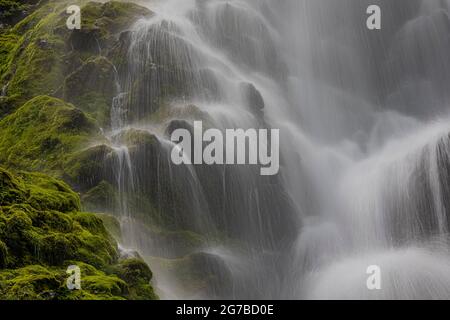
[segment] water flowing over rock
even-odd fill
[[[322,1],[244,1],[184,1],[170,0],[148,4],[154,15],[135,24],[131,32],[124,37],[128,43],[127,64],[121,63],[119,82],[128,98],[123,100],[128,117],[117,130],[122,135],[140,135],[140,143],[121,141],[128,149],[133,187],[155,204],[162,234],[155,231],[155,222],[144,228],[136,220],[144,219],[131,210],[128,234],[136,233],[128,240],[152,261],[166,297],[301,298],[449,298],[449,292],[434,272],[448,280],[449,262],[445,255],[448,225],[448,143],[449,121],[426,122],[446,110],[448,73],[446,61],[439,56],[447,51],[447,42],[439,40],[448,28],[448,8],[443,5],[426,5],[421,1],[376,1],[397,18],[384,19],[386,31],[371,33],[358,23],[369,3],[346,0],[339,4]],[[175,129],[183,128],[192,131],[192,122],[207,117],[208,126],[221,129],[232,128],[273,127],[281,129],[281,169],[278,177],[261,177],[254,166],[189,165],[178,167],[171,164],[168,153],[173,145],[168,139]],[[394,279],[405,269],[407,275],[381,292],[364,292],[366,261],[378,262],[385,270],[387,279]],[[216,276],[216,282],[199,286],[192,270],[192,255],[199,251],[215,259],[203,259],[204,271]],[[199,242],[191,248],[180,248],[175,237],[161,236],[168,231],[177,233],[183,229],[198,235]],[[415,270],[410,264],[422,258],[427,261],[420,265],[430,272]],[[176,277],[187,270],[193,276],[187,280]],[[340,287],[334,287],[334,278],[348,280]],[[197,107],[188,111],[185,107],[193,104]],[[353,278],[344,274],[354,272]]]
[[[450,225],[450,64],[447,58],[449,50],[449,1],[407,0],[140,0],[139,5],[122,1],[89,2],[83,6],[83,29],[71,32],[65,26],[64,4],[48,1],[33,5],[8,7],[8,23],[17,24],[4,33],[0,27],[0,162],[15,169],[39,170],[64,179],[80,194],[84,209],[102,213],[96,217],[79,213],[65,220],[66,211],[80,211],[80,202],[74,193],[68,200],[59,194],[67,188],[59,182],[45,202],[38,192],[30,197],[25,188],[30,181],[18,182],[6,171],[0,170],[0,222],[8,220],[8,237],[20,236],[16,227],[36,228],[28,215],[19,210],[6,219],[11,204],[25,203],[44,212],[57,211],[61,221],[73,219],[105,237],[103,223],[119,242],[118,249],[108,241],[98,246],[104,260],[79,251],[68,243],[60,230],[41,241],[46,264],[59,265],[66,253],[101,268],[107,265],[109,274],[93,271],[87,284],[91,289],[100,284],[106,297],[155,298],[150,282],[152,278],[161,298],[330,299],[450,299],[449,229]],[[185,129],[194,135],[194,121],[202,121],[203,129],[280,129],[280,172],[273,176],[260,176],[261,165],[175,165],[170,158],[175,142],[170,140],[175,129]],[[0,270],[21,260],[21,269],[1,274],[17,279],[30,272],[45,274],[52,286],[60,274],[27,266],[20,258],[35,257],[19,245],[17,258],[12,257],[9,250],[15,244],[0,231]],[[370,31],[365,26],[366,8],[373,3],[382,7],[382,30]],[[366,290],[367,266],[376,264],[382,269],[383,290]],[[137,286],[141,291],[133,297],[126,286]],[[104,277],[114,282],[110,287],[103,284]],[[146,260],[152,271],[140,259]]]
[[[247,280],[256,283],[268,273],[277,272],[269,263],[281,248],[288,246],[297,232],[300,221],[296,216],[294,206],[279,177],[261,177],[257,166],[185,165],[180,167],[171,163],[170,154],[173,144],[169,137],[175,129],[184,128],[192,131],[192,121],[205,120],[208,127],[225,128],[259,128],[262,123],[262,110],[265,106],[263,95],[253,83],[260,79],[248,77],[242,69],[261,67],[265,73],[275,69],[281,77],[274,44],[276,40],[269,37],[275,31],[254,8],[245,3],[193,2],[180,6],[179,2],[171,1],[150,6],[155,15],[151,18],[138,21],[126,39],[129,43],[126,69],[122,63],[119,73],[119,84],[126,96],[121,107],[129,116],[115,131],[122,131],[111,138],[118,147],[126,146],[130,161],[130,173],[117,168],[121,174],[129,174],[130,183],[123,193],[129,194],[133,183],[133,191],[149,200],[158,213],[148,213],[148,209],[142,208],[159,227],[175,232],[190,231],[203,238],[201,245],[193,249],[207,252],[216,258],[203,260],[209,273],[219,272],[216,266],[223,265],[227,270],[237,261],[233,256],[243,250],[249,254],[246,263],[268,261],[251,279],[243,280],[242,275],[233,276],[233,271],[227,271],[228,276],[219,278],[228,283],[207,284],[204,289],[190,293],[201,296],[231,297],[240,292],[244,295]],[[146,255],[173,256],[174,248],[181,246],[173,242],[174,237],[161,237],[157,232],[136,226],[135,220],[146,219],[132,210],[126,213],[131,219],[126,227],[135,231],[134,240],[130,230],[129,246],[134,245]],[[238,38],[240,33],[231,28],[235,20],[238,28],[244,28],[250,38]],[[216,246],[225,246],[231,253],[229,258],[216,253]],[[255,51],[262,54],[257,60],[253,59]],[[225,245],[237,240],[241,245]],[[181,264],[190,262],[179,256]],[[165,255],[160,248],[168,248]]]

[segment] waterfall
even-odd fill
[[[449,77],[446,61],[439,56],[450,48],[442,35],[448,31],[448,19],[444,14],[447,5],[437,2],[432,3],[398,1],[394,4],[386,1],[377,1],[384,11],[383,31],[373,33],[356,24],[364,20],[349,19],[336,29],[337,19],[344,15],[348,17],[362,13],[369,3],[348,1],[338,8],[325,1],[303,1],[287,3],[288,11],[298,13],[294,8],[310,13],[308,23],[298,18],[294,44],[287,47],[290,56],[296,59],[296,70],[289,84],[301,126],[290,125],[292,141],[290,148],[297,146],[298,153],[291,156],[301,160],[295,164],[303,169],[290,184],[290,190],[296,190],[298,202],[306,214],[303,227],[294,245],[293,263],[291,274],[298,282],[294,288],[288,288],[290,297],[313,299],[438,299],[449,298],[448,213],[448,132],[447,91],[441,81]],[[383,290],[369,291],[366,286],[366,268],[371,265],[379,266],[383,276]],[[326,15],[328,19],[324,22],[320,15]]]
[[[117,158],[116,173],[124,237],[153,267],[161,296],[167,298],[300,298],[311,299],[364,298],[383,299],[450,298],[450,264],[447,235],[450,187],[448,170],[450,156],[448,111],[450,70],[445,54],[449,49],[449,4],[445,1],[377,1],[275,0],[161,0],[140,2],[155,13],[151,17],[137,21],[124,40],[128,49],[127,62],[118,69],[118,94],[111,106],[111,138]],[[193,120],[201,120],[211,128],[280,128],[281,168],[278,176],[261,177],[256,166],[185,165],[175,166],[170,159],[170,134],[177,128],[192,130]],[[373,2],[383,7],[383,30],[373,33],[365,27],[366,7]],[[366,268],[378,264],[383,272],[383,291],[369,291],[366,287]],[[207,276],[206,284],[191,283],[185,273],[193,270]],[[187,234],[199,241],[191,247],[186,246]]]

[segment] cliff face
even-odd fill
[[[105,209],[115,189],[103,179],[98,157],[111,156],[111,149],[101,145],[106,142],[101,129],[110,126],[110,109],[115,87],[115,67],[123,57],[121,34],[140,17],[152,15],[148,10],[130,3],[109,2],[104,4],[84,1],[79,1],[83,14],[83,26],[81,30],[69,31],[66,26],[66,8],[74,1],[28,1],[0,0],[0,10],[0,167],[0,299],[156,299],[151,283],[152,272],[139,256],[121,258],[117,243],[104,225],[118,238],[121,232],[117,221],[109,215],[85,213],[79,195],[70,188],[81,192],[89,209],[101,208],[106,213]],[[66,270],[69,265],[78,265],[81,270],[81,290],[68,290],[66,286]],[[86,149],[93,144],[101,146]]]

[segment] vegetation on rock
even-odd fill
[[[103,4],[96,2],[78,1],[82,8],[83,17],[81,30],[68,30],[66,26],[67,17],[65,10],[69,4],[75,4],[65,0],[60,1],[48,1],[11,28],[0,31],[0,88],[5,87],[6,94],[0,100],[0,113],[8,113],[35,96],[44,94],[59,97],[63,96],[63,84],[71,84],[76,77],[82,75],[86,76],[86,69],[94,64],[99,63],[98,68],[104,68],[106,63],[111,70],[111,64],[108,60],[109,53],[119,42],[120,33],[128,28],[140,17],[152,15],[150,11],[135,4],[112,1]],[[111,103],[111,90],[105,96],[103,91],[96,91],[97,86],[106,86],[114,79],[109,78],[110,73],[98,75],[102,79],[97,79],[96,86],[88,92],[88,85],[83,88],[82,97],[77,106],[82,109],[87,106],[86,112],[92,111],[92,105],[99,100],[103,103]],[[104,117],[104,112],[94,111]],[[104,124],[104,118],[100,118],[100,122]],[[79,68],[78,74],[72,74]]]
[[[28,9],[31,7],[28,1],[6,0],[0,0],[0,21],[3,23],[11,24],[21,19],[26,14]]]
[[[18,168],[25,168],[29,170],[44,171],[62,174],[63,164],[68,161],[72,153],[82,147],[94,138],[99,136],[99,130],[94,119],[87,116],[77,108],[58,99],[47,96],[37,96],[29,101],[16,111],[0,120],[0,162]]]
[[[14,174],[0,167],[0,299],[155,299],[156,297],[150,284],[152,273],[142,260],[136,258],[120,260],[116,242],[106,230],[101,218],[93,214],[81,212],[79,197],[64,182],[41,174],[21,172]],[[66,269],[70,265],[80,266],[82,274],[81,282],[82,290],[69,291],[64,283],[67,278]]]
[[[115,1],[101,2],[59,0],[35,1],[0,0],[0,165],[9,169],[0,168],[0,299],[156,299],[150,281],[153,273],[140,258],[121,259],[116,242],[121,240],[121,228],[114,216],[119,211],[117,181],[113,167],[117,165],[117,155],[101,129],[109,130],[112,100],[118,93],[117,82],[129,68],[128,51],[133,31],[128,30],[139,18],[153,15],[149,10],[133,3]],[[134,219],[157,245],[155,255],[186,262],[200,282],[204,272],[189,258],[181,258],[202,247],[205,240],[191,229],[190,209],[183,206],[190,196],[181,194],[180,181],[169,181],[170,168],[162,160],[166,152],[156,136],[144,130],[127,130],[114,137],[115,141],[127,146],[136,168],[137,187],[133,192],[121,190]],[[169,28],[161,33],[155,46],[151,48],[155,68],[133,76],[124,101],[135,107],[129,119],[147,118],[160,124],[179,119],[194,118],[208,120],[208,116],[195,106],[183,108],[168,108],[171,101],[190,93],[189,82],[193,75],[181,61],[176,61],[170,53],[170,42],[173,37]],[[76,3],[82,7],[82,30],[68,30],[66,26],[66,7]],[[82,273],[82,290],[69,291],[65,285],[67,265],[79,265]],[[149,81],[157,76],[160,80],[151,100],[141,100],[146,95]],[[211,91],[217,90],[211,80],[201,85]],[[202,79],[206,77],[208,70],[202,70]],[[135,109],[140,105],[150,112]],[[84,213],[83,209],[102,214]],[[81,193],[81,198],[73,190]]]

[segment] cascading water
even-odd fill
[[[268,0],[161,0],[141,3],[154,12],[152,17],[139,21],[124,37],[128,61],[118,68],[119,95],[113,100],[111,141],[115,144],[117,179],[125,246],[134,248],[150,262],[163,298],[411,298],[450,298],[450,259],[447,239],[450,189],[449,180],[449,138],[450,120],[445,120],[449,98],[450,63],[444,58],[450,47],[449,39],[443,37],[449,30],[448,3],[444,1]],[[224,130],[228,128],[280,128],[281,167],[279,176],[263,177],[255,166],[175,166],[171,161],[170,133],[177,128],[192,130],[192,120],[202,120],[207,126]],[[370,32],[365,26],[365,9],[374,2],[383,8],[383,30]],[[369,291],[366,286],[366,270],[369,265],[379,265],[383,273],[383,291]],[[194,279],[196,270],[204,279],[201,285]]]
[[[423,2],[389,1],[376,1],[383,9],[383,29],[379,33],[365,30],[364,19],[349,19],[336,30],[337,18],[360,15],[368,5],[374,3],[347,1],[335,6],[326,1],[300,1],[288,6],[290,12],[310,12],[308,23],[299,18],[295,30],[300,30],[287,50],[296,63],[291,63],[297,70],[291,80],[292,100],[297,106],[292,110],[300,116],[300,129],[291,124],[292,149],[296,145],[301,159],[302,176],[296,176],[289,189],[304,192],[310,201],[298,194],[299,203],[305,214],[303,227],[296,241],[291,275],[300,281],[290,294],[297,298],[356,299],[449,298],[449,262],[447,238],[448,160],[448,137],[449,123],[446,114],[447,94],[440,81],[449,75],[446,61],[438,56],[450,48],[440,37],[448,31],[448,18],[441,18],[447,6],[436,1],[431,6]],[[366,268],[371,265],[379,265],[383,276],[383,290],[368,290]]]

